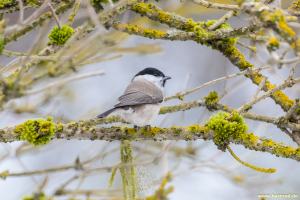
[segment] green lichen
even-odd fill
[[[205,28],[207,28],[211,26],[216,22],[218,21],[216,20],[208,20],[204,22],[200,22],[199,24]],[[231,25],[228,23],[223,23],[219,25],[216,30],[220,30],[221,29],[225,30],[232,29]]]
[[[218,93],[215,91],[211,91],[205,98],[204,96],[204,100],[206,105],[209,110],[213,110],[215,107],[216,103],[218,103],[219,99]]]
[[[282,20],[278,22],[278,27],[283,33],[284,34],[288,37],[294,37],[296,34],[296,32],[289,26],[285,20]]]
[[[250,148],[257,145],[258,141],[259,141],[259,137],[252,133],[249,133],[245,134],[240,134],[237,139],[238,140],[242,141],[242,142],[246,147],[250,147]]]
[[[62,123],[58,123],[57,122],[55,131],[59,133],[62,132],[64,127]]]
[[[164,129],[163,128],[155,127],[149,127],[145,126],[147,127],[142,127],[138,130],[141,134],[142,135],[149,137],[152,137],[160,133],[163,133],[164,131]]]
[[[229,60],[241,70],[245,70],[249,68],[253,68],[252,64],[246,60],[245,56],[232,44],[235,43],[236,39],[232,39],[232,41],[223,42],[217,41],[208,43],[214,49],[216,49],[223,53]],[[276,91],[271,95],[274,100],[278,104],[286,111],[293,105],[294,101],[292,100],[286,95],[281,91]],[[246,77],[248,77],[257,85],[259,85],[264,79],[264,77],[258,72],[253,72],[249,74],[246,74]],[[268,91],[275,88],[273,87],[277,87],[271,83],[267,80],[264,87],[262,88],[266,91]]]
[[[290,6],[288,7],[289,11],[295,15],[299,15],[300,13],[300,0],[294,0]]]
[[[280,104],[283,108],[286,111],[290,109],[294,103],[294,101],[292,100],[286,95],[281,91],[277,90],[279,91],[274,92],[271,96],[274,98],[277,103],[281,103]]]
[[[34,7],[39,5],[40,4],[38,0],[26,0],[26,2],[29,6],[33,6]]]
[[[280,45],[279,41],[278,40],[275,36],[273,36],[269,38],[267,45],[267,49],[270,51],[274,51],[278,49]]]
[[[294,37],[296,34],[294,30],[287,24],[286,20],[285,15],[281,10],[277,9],[277,10],[271,12],[266,10],[261,12],[259,16],[261,20],[267,24],[267,26],[272,26],[276,31],[278,33],[285,38],[289,40],[289,39]]]
[[[218,43],[218,45],[222,45],[224,49],[225,48],[233,47],[236,43],[238,39],[239,38],[234,37],[230,37],[230,38],[219,39],[215,39],[209,40],[210,41],[203,43],[214,48],[214,44]],[[215,30],[216,31],[228,31],[233,29],[229,23],[222,23],[222,24],[218,26]],[[217,21],[218,20],[209,20],[205,22],[200,22],[199,24],[206,29],[207,29]],[[215,36],[212,34],[208,36],[211,37]]]
[[[256,166],[242,160],[234,153],[232,149],[228,146],[227,148],[232,157],[238,162],[245,166],[254,170],[258,172],[267,173],[275,173],[276,171],[276,169],[272,168],[265,168]]]
[[[193,31],[198,39],[198,41],[201,41],[208,38],[210,35],[210,33],[206,30],[199,24],[195,26],[194,27]]]
[[[57,26],[54,27],[48,36],[49,40],[49,44],[62,45],[64,45],[69,38],[73,35],[74,31],[75,30],[71,27],[67,25],[64,25],[60,28]]]
[[[0,33],[0,54],[2,54],[2,51],[4,50],[4,46],[5,47],[3,34]]]
[[[269,139],[261,139],[262,141],[261,145],[265,148],[272,149],[274,154],[277,156],[286,157],[291,157],[295,155],[298,156],[297,153],[298,152],[300,148],[296,148],[288,146],[286,146],[280,143],[277,143]]]
[[[209,129],[214,131],[214,135],[213,139],[214,143],[218,146],[219,149],[225,151],[230,141],[230,139],[237,139],[240,135],[245,133],[247,130],[247,126],[242,117],[236,112],[229,113],[225,112],[219,112],[211,117],[207,123],[206,125]]]
[[[123,127],[121,128],[122,132],[123,132],[128,135],[131,136],[137,135],[136,134],[137,132],[135,128],[125,127]]]
[[[172,132],[176,135],[180,135],[182,133],[183,129],[181,127],[175,126],[171,126],[170,128]]]
[[[167,36],[167,33],[163,31],[153,29],[145,28],[140,27],[136,25],[126,24],[120,24],[116,25],[118,28],[123,29],[127,32],[133,34],[141,35],[145,37],[147,37],[153,39],[159,39],[163,38]]]
[[[216,42],[220,42],[224,43],[228,45],[234,45],[236,42],[236,38],[232,38],[218,39],[217,40],[213,39],[210,40],[210,38],[212,38],[214,36],[212,32],[208,31],[208,28],[216,22],[216,20],[207,20],[209,21],[198,22],[194,27],[193,31],[197,37],[197,39],[196,39],[199,43],[211,46],[211,44]],[[231,25],[227,23],[223,23],[218,26],[215,31],[224,30],[230,30],[232,29]]]
[[[300,8],[300,0],[296,0],[292,2],[291,7],[296,10],[299,10]]]
[[[188,20],[187,23],[183,23],[171,14],[162,10],[155,5],[151,3],[144,3],[140,2],[142,3],[137,3],[132,6],[131,9],[139,14],[148,16],[152,19],[154,19],[160,22],[179,29],[182,30],[192,31],[194,27],[197,23],[196,23],[192,20]]]
[[[198,124],[195,124],[191,125],[187,127],[186,126],[186,131],[191,133],[194,134],[200,133],[204,133],[208,131],[207,127],[203,126],[201,126]]]
[[[28,120],[25,122],[17,126],[14,130],[15,133],[18,134],[19,139],[27,141],[35,146],[42,145],[46,144],[51,140],[55,133],[55,124],[53,123],[51,118],[47,118],[49,119],[44,119]]]
[[[46,198],[48,197],[42,192],[43,193],[38,193],[28,196],[23,197],[22,200],[47,200],[50,198]]]
[[[135,168],[133,154],[131,145],[130,141],[126,140],[122,141],[121,142],[120,150],[121,164],[120,171],[122,179],[123,193],[124,199],[127,200],[136,199],[137,191],[137,183],[136,170]]]
[[[0,20],[0,54],[1,54],[5,46],[4,37],[3,35],[5,26],[5,21],[4,20]]]
[[[7,170],[0,172],[0,179],[6,180],[5,179],[9,176],[9,171]]]
[[[300,115],[300,107],[296,109],[295,112],[297,115]]]
[[[0,9],[3,8],[10,6],[16,3],[15,0],[0,0]]]
[[[215,42],[211,42],[210,45],[213,49],[216,49],[223,53],[224,57],[225,56],[235,65],[241,70],[244,70],[248,68],[252,68],[254,66],[249,62],[247,61],[245,57],[235,46],[235,44],[237,40],[236,38],[232,38],[227,40],[223,41],[225,42],[219,41]]]

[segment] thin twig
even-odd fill
[[[236,11],[240,10],[239,6],[237,5],[223,4],[219,3],[215,3],[203,0],[193,0],[194,3],[198,4],[207,8],[212,8],[226,10],[232,10]]]
[[[99,71],[90,72],[86,73],[77,75],[71,76],[73,77],[68,77],[62,80],[52,83],[49,84],[41,88],[31,90],[27,91],[24,92],[24,95],[31,95],[39,93],[55,87],[59,87],[66,84],[67,83],[77,80],[88,78],[95,76],[103,75],[104,74],[103,70],[101,70]]]
[[[264,94],[259,97],[256,98],[248,103],[245,104],[238,109],[237,108],[238,112],[242,112],[248,109],[253,106],[253,105],[266,98],[271,96],[271,95],[277,91],[284,89],[288,87],[290,87],[300,82],[300,78],[296,79],[288,79],[284,81],[284,83],[271,90],[270,90]]]
[[[214,84],[218,82],[239,76],[244,75],[250,72],[247,70],[245,70],[243,71],[229,75],[224,76],[207,82],[201,85],[191,89],[181,92],[178,93],[172,96],[167,97],[163,100],[165,101],[172,100],[170,99],[175,99],[179,97],[185,96],[195,92],[203,88],[204,87]],[[266,67],[265,67],[254,69],[254,71],[259,71],[270,68],[272,67],[268,66]]]
[[[22,24],[24,23],[24,7],[23,0],[18,0],[19,8],[20,12],[19,10],[19,23]]]
[[[49,2],[48,5],[49,6],[52,13],[56,22],[58,27],[61,28],[62,27],[59,19],[55,11],[55,10],[51,4],[51,2]]]
[[[235,15],[236,15],[237,11],[231,11],[233,10],[229,11],[215,22],[215,23],[208,27],[208,30],[212,31],[218,28],[219,26],[225,22],[230,18]]]

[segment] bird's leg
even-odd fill
[[[145,125],[145,127],[144,127],[147,132],[149,132],[151,129],[151,125]]]
[[[144,131],[149,132],[151,129],[151,125],[146,125],[142,127],[140,126],[134,125],[134,128],[136,132],[137,132],[142,129]]]
[[[139,131],[141,127],[136,125],[133,126],[135,127],[133,127],[136,132],[138,132]]]
[[[134,124],[134,129],[136,129],[141,128],[139,126],[135,125]]]

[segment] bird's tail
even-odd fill
[[[97,116],[97,118],[102,118],[106,117],[116,109],[117,108],[113,108],[109,110],[108,110],[105,112]]]

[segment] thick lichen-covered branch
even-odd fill
[[[156,141],[169,140],[182,140],[191,141],[200,139],[207,140],[215,140],[215,132],[209,129],[209,126],[196,124],[183,127],[171,127],[167,128],[155,127],[143,127],[138,129],[127,126],[119,126],[104,127],[99,125],[95,125],[94,121],[82,121],[65,124],[57,123],[47,120],[38,119],[36,120],[30,120],[17,126],[3,129],[0,130],[0,142],[10,142],[23,140],[32,141],[33,136],[37,139],[47,136],[47,140],[43,140],[43,145],[53,139],[73,139],[96,140],[105,140],[109,141],[118,140],[152,140]],[[271,139],[261,138],[251,133],[241,132],[233,137],[231,136],[226,139],[226,144],[233,143],[240,144],[249,149],[257,151],[267,152],[280,157],[288,158],[300,161],[300,148],[296,148],[275,142]],[[220,126],[213,122],[214,126],[211,123],[211,127]],[[116,121],[116,117],[112,119],[107,119],[107,123],[109,120]],[[40,127],[38,128],[31,128],[33,127]],[[46,123],[48,125],[42,125]],[[216,137],[220,139],[222,137]]]
[[[208,110],[213,111],[223,111],[231,113],[235,111],[236,110],[232,108],[219,102],[219,98],[218,94],[214,91],[212,91],[202,100],[196,101],[186,102],[171,106],[165,106],[161,107],[160,112],[160,114],[164,114],[188,110],[200,107],[206,107]],[[248,112],[241,112],[241,115],[245,118],[257,121],[273,124],[280,128],[287,128],[291,130],[298,131],[300,131],[299,124],[289,121],[285,118],[282,121],[282,117],[278,118],[265,115],[261,115],[253,113],[246,111]],[[294,141],[298,144],[300,144],[298,141]],[[292,113],[296,113],[295,109]]]

